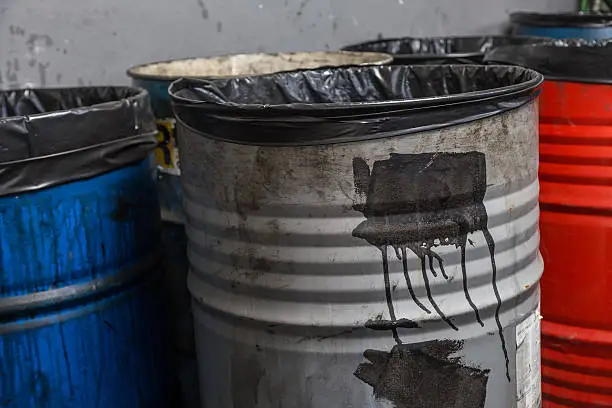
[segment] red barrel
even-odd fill
[[[554,81],[546,81],[540,102],[540,159],[541,251],[544,258],[546,271],[542,280],[542,313],[545,318],[542,325],[543,393],[546,401],[544,407],[612,407],[612,274],[612,234],[612,85]]]
[[[569,42],[561,44],[501,51],[489,56],[487,60],[519,63],[540,70],[547,77],[540,100],[540,209],[541,250],[545,265],[542,281],[542,372],[543,408],[572,407],[612,407],[612,46]]]

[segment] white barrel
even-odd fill
[[[536,88],[541,81],[540,75],[517,67],[473,67],[384,67],[351,69],[351,75],[375,73],[384,79],[406,74],[401,68],[421,76],[436,68],[473,82],[508,71],[514,82],[493,89],[473,87],[476,95],[452,95],[438,101],[436,110],[423,100],[404,106],[400,100],[385,120],[378,107],[348,119],[339,112],[305,116],[304,109],[316,109],[316,103],[301,108],[300,114],[287,115],[288,106],[270,105],[261,116],[248,107],[237,113],[220,101],[205,105],[196,102],[196,81],[180,81],[171,87],[178,119],[190,270],[188,286],[192,292],[203,408],[323,408],[336,407],[484,408],[540,407],[539,282],[543,267],[538,248],[538,148]],[[327,124],[384,127],[408,118],[406,129],[390,131],[376,137],[350,137],[339,140],[292,143],[292,126],[312,126],[313,136]],[[253,79],[224,81],[217,90],[249,91]],[[266,140],[265,126],[283,127],[287,142]],[[449,111],[456,120],[450,123],[435,117]],[[333,84],[334,77],[315,71]],[[458,113],[462,109],[475,111],[473,115]],[[432,126],[412,126],[422,120]],[[416,106],[427,112],[414,113]]]

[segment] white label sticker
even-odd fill
[[[541,407],[541,369],[540,343],[540,308],[539,307],[520,323],[516,327],[516,342],[517,346],[516,355],[516,373],[517,395],[517,408],[537,408]]]

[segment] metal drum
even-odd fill
[[[168,393],[165,335],[166,331],[159,287],[161,267],[158,253],[160,230],[159,208],[155,191],[155,169],[148,157],[155,145],[155,127],[146,92],[132,88],[89,88],[1,91],[0,110],[5,117],[0,121],[0,139],[3,147],[0,158],[0,406],[25,408],[88,407],[144,408],[164,406]]]
[[[598,40],[612,38],[612,14],[589,13],[568,13],[552,14],[525,12],[519,12],[511,14],[512,33],[516,35],[524,35],[546,37],[560,39],[577,39]]]
[[[521,47],[498,50],[487,57],[495,61],[520,63],[537,69],[546,74],[540,105],[540,192],[542,251],[547,271],[542,280],[543,301],[542,350],[544,407],[612,407],[612,318],[607,312],[612,285],[608,277],[612,264],[608,242],[612,242],[612,227],[609,222],[612,205],[612,172],[609,167],[612,162],[612,114],[609,107],[612,94],[612,45],[590,45],[579,42],[560,42],[553,45],[525,49]]]
[[[158,136],[158,144],[156,155],[159,171],[158,188],[163,224],[162,240],[165,253],[167,274],[166,285],[169,289],[170,302],[168,303],[174,324],[174,340],[182,385],[183,405],[190,406],[191,401],[197,401],[198,397],[192,393],[197,387],[193,321],[190,305],[190,296],[186,286],[187,274],[186,238],[183,225],[185,221],[182,205],[182,193],[179,177],[180,173],[178,147],[176,139],[175,125],[168,88],[171,82],[182,77],[226,77],[269,73],[281,71],[329,66],[354,65],[372,65],[389,63],[392,59],[389,55],[377,53],[337,52],[306,52],[302,53],[267,54],[242,54],[205,58],[194,58],[152,63],[133,67],[126,72],[133,80],[133,84],[148,90],[151,96],[153,111],[157,118]]]
[[[170,88],[178,124],[190,271],[188,283],[193,298],[202,408],[402,407],[489,408],[540,407],[539,286],[542,264],[538,249],[537,111],[536,98],[541,75],[518,67],[448,66],[390,66],[316,70],[224,80],[178,80]]]
[[[432,64],[480,64],[486,52],[496,47],[507,45],[535,43],[547,41],[546,37],[542,38],[523,36],[453,36],[451,37],[409,37],[375,40],[347,46],[342,49],[349,51],[374,52],[383,52],[393,55],[393,63],[399,65]]]

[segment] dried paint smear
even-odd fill
[[[418,257],[429,303],[438,316],[454,330],[459,330],[455,323],[443,313],[432,295],[427,268],[433,276],[437,276],[436,264],[444,279],[448,279],[444,266],[444,259],[434,251],[439,246],[454,246],[460,249],[464,293],[467,301],[473,309],[476,320],[484,326],[478,309],[472,300],[468,288],[468,272],[466,268],[466,246],[469,234],[481,231],[489,248],[492,272],[492,285],[497,301],[495,317],[506,363],[506,373],[509,381],[509,360],[502,328],[499,318],[501,300],[496,282],[495,243],[487,227],[488,219],[483,201],[486,191],[486,162],[484,153],[474,151],[465,153],[391,154],[389,159],[376,161],[371,170],[364,158],[354,158],[353,163],[355,190],[364,200],[362,204],[355,205],[355,209],[363,213],[366,219],[353,230],[353,235],[381,249],[384,280],[390,321],[379,320],[367,323],[366,327],[378,330],[390,330],[398,344],[402,344],[397,328],[417,327],[419,323],[397,318],[394,308],[389,275],[389,249],[393,250],[397,258],[402,261],[407,288],[415,304],[428,314],[433,313],[415,294],[411,282],[407,259],[409,251]]]
[[[394,346],[390,352],[366,350],[364,356],[368,362],[361,363],[353,375],[373,387],[374,397],[394,403],[396,408],[481,408],[485,407],[486,391],[489,371],[462,365],[457,358],[449,357],[462,348],[463,343],[455,341],[433,341],[428,343],[411,345],[403,344]]]

